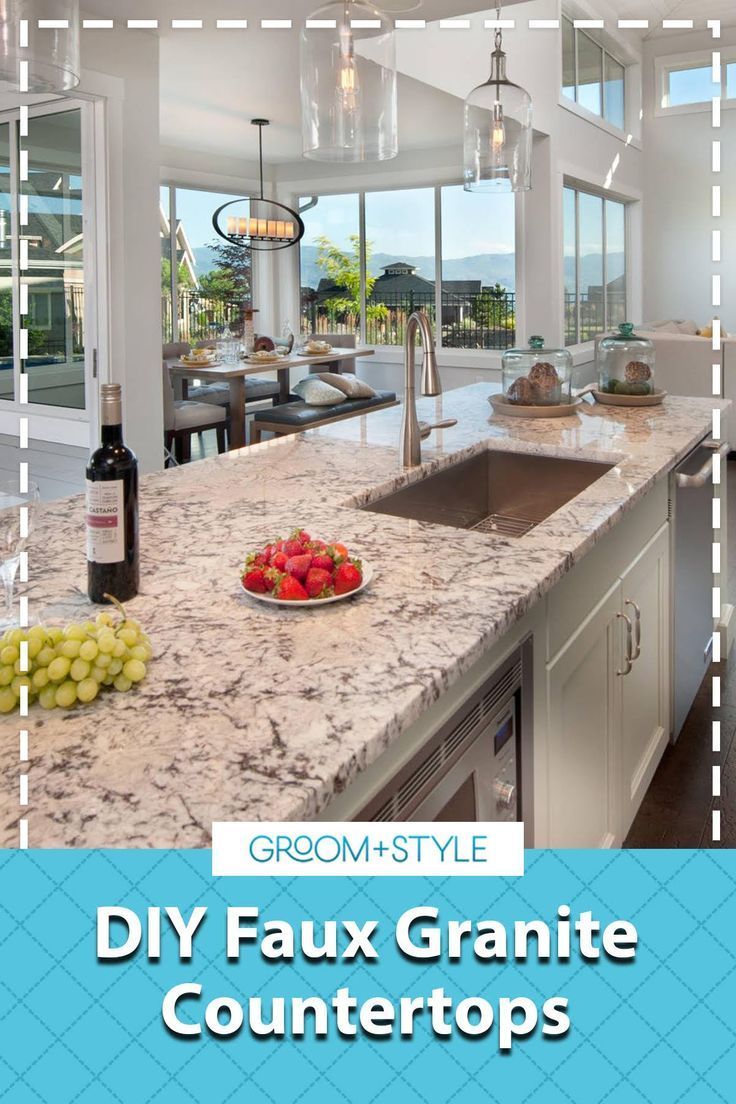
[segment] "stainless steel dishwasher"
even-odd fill
[[[712,591],[714,584],[712,550],[713,540],[713,472],[714,456],[718,455],[721,468],[721,531],[725,536],[725,457],[728,452],[728,444],[706,439],[693,449],[674,472],[672,506],[674,532],[672,581],[673,596],[673,740],[677,739],[711,661],[714,626]],[[724,571],[727,579],[727,566],[724,555]]]

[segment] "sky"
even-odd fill
[[[488,253],[512,253],[514,249],[514,197],[510,195],[487,195],[468,193],[460,185],[442,188],[443,256],[449,259]],[[433,256],[435,251],[434,230],[434,188],[420,188],[367,193],[366,198],[366,233],[375,253],[414,256]],[[345,246],[351,233],[358,233],[358,196],[354,195],[322,196],[316,207],[308,211],[304,217],[307,228],[304,244],[313,244],[318,237],[324,235],[341,247]]]

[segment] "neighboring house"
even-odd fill
[[[177,259],[179,264],[184,266],[191,279],[192,286],[196,288],[200,285],[196,271],[196,259],[182,222],[178,220],[176,228],[176,239]],[[170,222],[161,205],[160,207],[160,236],[162,240],[162,256],[168,256],[170,252]]]

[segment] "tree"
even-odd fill
[[[315,241],[318,247],[317,265],[332,282],[337,290],[342,291],[343,295],[335,295],[324,301],[324,305],[330,313],[353,315],[357,321],[360,316],[361,294],[360,235],[351,235],[349,239],[350,243],[350,253],[340,249],[326,237],[322,236]],[[373,321],[384,320],[388,315],[388,308],[382,303],[367,303],[366,310],[367,319]],[[367,268],[372,251],[372,243],[366,242],[366,266],[365,287],[366,301],[370,298],[376,279],[368,273]]]
[[[215,258],[216,267],[201,276],[199,282],[201,293],[204,297],[221,301],[234,299],[250,303],[251,295],[251,250],[223,239],[212,242],[209,247]]]
[[[171,290],[171,262],[169,258],[161,258],[161,282],[162,292],[170,294]],[[194,282],[189,269],[183,262],[180,262],[177,275],[178,288],[190,288],[194,286]]]
[[[509,301],[509,292],[504,286],[497,282],[492,286],[482,288],[479,295],[474,297],[471,308],[471,317],[478,324],[489,329],[503,329],[514,328],[514,311]]]

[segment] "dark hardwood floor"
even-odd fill
[[[736,847],[736,691],[736,645],[728,661],[712,666],[700,689],[676,744],[668,746],[624,845],[631,848]],[[728,461],[729,571],[729,596],[736,595],[736,461]],[[717,709],[712,706],[712,678],[713,674],[721,676],[721,705]],[[712,840],[712,810],[720,809],[721,830],[719,843]],[[721,796],[713,798],[713,768],[717,763],[721,768]],[[720,721],[720,752],[713,751],[713,721]]]

